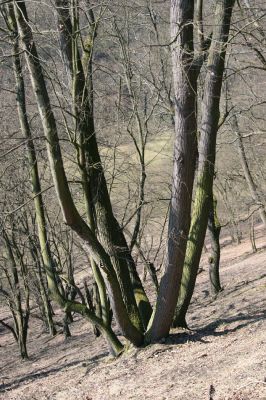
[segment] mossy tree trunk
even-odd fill
[[[117,275],[123,298],[130,318],[139,330],[143,330],[149,320],[152,310],[138,274],[124,235],[113,213],[97,143],[94,123],[93,106],[93,75],[92,62],[94,43],[97,28],[92,10],[89,11],[90,23],[90,30],[83,43],[83,57],[80,56],[78,26],[78,11],[74,7],[71,19],[69,1],[57,1],[58,24],[60,28],[61,46],[64,60],[68,60],[65,67],[69,69],[72,79],[72,93],[74,112],[79,140],[75,144],[78,149],[78,161],[82,178],[87,214],[91,229],[95,231],[105,251],[111,255],[111,260]],[[93,260],[93,268],[103,303],[103,308],[106,308],[106,301],[103,297],[103,288],[99,276],[100,271]]]
[[[32,193],[34,197],[34,201],[38,230],[38,235],[41,252],[40,257],[42,258],[44,265],[49,262],[52,265],[51,253],[46,232],[46,224],[44,214],[44,209],[41,191],[38,168],[35,150],[27,114],[26,105],[24,82],[20,58],[20,52],[18,40],[18,35],[13,6],[9,4],[8,9],[9,19],[8,17],[9,29],[13,36],[13,61],[15,80],[16,80],[17,106],[21,130],[23,135],[27,141],[27,151],[32,187]],[[24,221],[24,225],[29,235],[30,245],[30,250],[32,257],[36,264],[36,268],[35,272],[39,283],[40,293],[43,304],[46,322],[51,335],[55,335],[56,331],[53,321],[51,309],[48,296],[46,292],[41,269],[41,264],[37,254],[35,245],[30,236],[28,221]],[[22,344],[24,340],[22,335],[20,339]]]
[[[227,43],[230,28],[231,16],[235,0],[218,0],[216,4],[215,18],[212,39],[209,51],[202,104],[201,113],[201,120],[199,146],[199,156],[195,200],[193,206],[192,218],[189,235],[180,290],[173,326],[179,326],[186,327],[186,315],[194,289],[207,226],[210,206],[212,199],[212,192],[216,150],[216,140],[219,118],[219,107],[225,60]]]
[[[13,61],[16,84],[17,100],[17,105],[20,127],[23,135],[27,141],[27,153],[30,170],[30,174],[32,187],[32,193],[34,197],[34,202],[40,247],[41,255],[47,273],[48,287],[55,295],[58,293],[58,288],[56,284],[54,267],[48,240],[47,233],[43,201],[41,193],[42,191],[40,181],[35,149],[27,114],[26,106],[24,82],[20,58],[20,50],[18,40],[18,36],[17,23],[15,17],[13,6],[11,4],[8,6],[9,20],[10,25],[9,27],[14,36],[14,54]]]
[[[72,7],[73,14],[70,19],[68,1],[56,1],[60,24],[60,33],[64,36],[62,52],[71,77],[71,85],[75,123],[73,143],[76,147],[87,208],[88,224],[78,211],[71,192],[64,167],[57,127],[31,28],[28,20],[25,1],[14,1],[16,19],[22,46],[25,55],[46,141],[48,157],[54,185],[65,223],[79,236],[85,249],[89,252],[104,281],[114,315],[121,333],[132,343],[137,346],[142,345],[147,324],[150,317],[147,341],[155,341],[169,334],[178,297],[182,300],[179,309],[184,320],[194,288],[198,265],[205,236],[212,190],[215,158],[216,138],[219,116],[219,105],[227,41],[230,25],[231,14],[234,0],[217,1],[214,29],[208,59],[201,119],[198,174],[195,201],[191,221],[191,205],[197,150],[197,80],[200,66],[205,58],[204,41],[200,41],[202,49],[202,57],[195,59],[193,38],[194,24],[194,1],[171,0],[171,32],[174,80],[175,128],[174,158],[172,191],[169,222],[167,255],[164,274],[161,280],[154,315],[150,318],[152,309],[144,290],[131,254],[131,250],[113,212],[102,165],[95,133],[93,110],[92,60],[95,23],[93,16],[90,12],[90,25],[94,33],[90,33],[83,47],[85,58],[80,56],[79,51],[80,32],[78,24],[78,7]],[[83,315],[97,327],[111,346],[115,354],[122,352],[122,346],[111,328],[108,318],[104,320],[87,307],[85,300],[79,303],[65,297],[58,288],[53,265],[46,256],[44,261],[46,268],[48,284],[54,298],[66,312],[77,312]],[[41,247],[45,255],[45,237],[43,232]],[[39,204],[37,217],[41,218],[42,208]],[[43,217],[41,227],[46,225]],[[63,17],[59,10],[64,10]],[[199,30],[203,34],[201,24]]]
[[[32,84],[36,99],[46,139],[49,162],[54,184],[65,222],[77,233],[92,256],[97,264],[101,264],[104,274],[107,288],[112,308],[118,324],[123,335],[136,345],[141,345],[143,341],[143,334],[138,328],[138,318],[132,322],[124,303],[121,291],[115,271],[112,263],[113,257],[108,254],[93,232],[80,215],[74,203],[69,187],[63,163],[55,118],[52,110],[37,51],[33,38],[27,15],[25,2],[21,1],[15,1],[15,13],[20,36],[23,48],[25,53]],[[103,335],[110,343],[116,353],[121,352],[122,348],[121,344],[116,337],[110,327],[108,327],[82,304],[74,302],[66,301],[55,286],[54,276],[51,269],[48,269],[48,283],[52,286],[55,299],[66,311],[74,311],[79,312],[96,324],[101,331]]]

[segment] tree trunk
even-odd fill
[[[48,331],[52,336],[56,335],[56,330],[55,325],[53,319],[53,312],[50,301],[47,291],[47,281],[45,285],[45,281],[46,277],[47,276],[43,275],[42,268],[39,257],[37,251],[35,247],[35,243],[31,239],[30,233],[27,225],[27,231],[29,239],[30,253],[31,251],[32,258],[35,263],[36,267],[34,271],[36,279],[38,283],[38,298],[37,303],[41,303],[39,307],[43,316],[44,324]]]
[[[28,288],[24,283],[25,311],[23,311],[22,304],[22,297],[21,288],[22,286],[19,278],[18,269],[13,249],[12,244],[4,228],[2,228],[2,233],[7,256],[10,263],[12,280],[10,277],[8,280],[10,287],[12,291],[12,297],[9,302],[15,327],[15,337],[17,341],[19,348],[20,354],[22,359],[28,359],[27,346],[28,322],[30,313],[29,306],[29,292]],[[23,268],[21,268],[21,273],[24,274],[25,272]],[[25,275],[23,278],[26,279]],[[13,329],[9,328],[11,331]]]
[[[260,206],[259,212],[261,220],[266,229],[266,216],[265,205],[262,201],[259,193],[250,170],[246,154],[242,136],[239,128],[238,121],[236,115],[232,115],[231,120],[232,128],[236,135],[237,139],[237,146],[241,164],[248,187],[251,195],[255,203]]]
[[[219,239],[221,230],[221,226],[218,219],[217,214],[217,201],[213,197],[211,203],[208,221],[208,230],[210,235],[211,247],[211,254],[209,258],[209,274],[210,290],[213,295],[215,295],[222,290],[220,283],[220,276],[219,272],[220,262],[220,244]]]
[[[23,360],[28,359],[27,344],[28,323],[28,318],[29,316],[27,312],[25,316],[24,317],[22,311],[21,313],[17,313],[16,317],[17,321],[17,330],[18,328],[17,335],[17,340],[21,357]]]
[[[27,152],[31,176],[32,192],[34,196],[34,201],[40,246],[44,265],[47,272],[47,277],[49,289],[55,294],[59,293],[56,283],[54,272],[53,263],[48,242],[43,201],[41,193],[41,187],[35,149],[28,120],[26,106],[24,82],[20,60],[18,38],[17,26],[14,13],[13,6],[9,4],[9,13],[13,31],[15,36],[14,47],[14,55],[13,59],[14,63],[14,70],[16,82],[17,100],[17,105],[20,125],[23,136],[27,139]],[[24,7],[21,3],[20,7]],[[17,10],[18,5],[15,9]]]
[[[171,0],[171,26],[172,54],[174,89],[175,119],[175,134],[173,175],[171,201],[169,217],[167,255],[164,273],[161,280],[154,316],[151,327],[147,335],[147,340],[156,341],[168,335],[172,322],[179,291],[185,254],[190,223],[190,218],[192,194],[197,148],[196,96],[197,90],[197,76],[193,66],[194,49],[193,44],[193,32],[194,0],[183,1],[179,0]]]
[[[229,216],[229,232],[231,237],[232,243],[238,242],[237,243],[237,244],[241,244],[242,234],[239,228],[239,224],[237,219],[236,219],[234,211],[228,199],[228,194],[226,188],[221,185],[221,187],[217,187],[222,197],[224,205],[226,210],[227,216]]]
[[[98,318],[102,318],[102,311],[98,287],[96,283],[95,284],[94,282],[92,291],[93,295],[93,305],[95,312],[95,313]],[[96,325],[94,328],[94,333],[97,338],[100,334],[100,333]]]
[[[134,345],[141,345],[143,341],[143,335],[129,317],[122,297],[121,292],[111,260],[111,258],[80,215],[75,205],[69,187],[64,168],[56,124],[55,120],[43,75],[42,70],[37,51],[33,38],[26,11],[25,2],[21,1],[15,1],[15,12],[20,35],[25,53],[32,84],[34,90],[46,140],[50,167],[52,174],[54,184],[65,222],[75,231],[84,242],[84,246],[89,250],[96,263],[102,264],[102,271],[105,273],[106,285],[114,314],[123,335],[129,339]],[[53,289],[54,296],[59,305],[65,308],[66,304],[54,282],[53,272],[50,267],[48,270],[48,283]],[[102,322],[97,319],[97,324],[107,340],[111,340],[114,334],[111,329],[106,327]],[[82,313],[86,312],[86,317],[91,319],[93,323],[96,317],[88,310],[84,310],[81,304],[75,304],[75,308],[79,309]],[[74,307],[74,304],[68,302],[68,308]],[[134,322],[138,325],[138,320]]]
[[[40,285],[40,292],[42,300],[44,307],[46,323],[48,330],[51,336],[55,336],[57,332],[55,326],[53,319],[53,317],[51,303],[50,303],[48,295],[42,282]]]
[[[86,43],[85,50],[86,61],[81,62],[76,34],[70,35],[71,32],[76,32],[75,26],[71,27],[71,19],[67,15],[69,7],[66,0],[63,0],[64,8],[62,8],[62,0],[57,0],[57,9],[59,20],[61,43],[65,44],[61,50],[64,54],[64,60],[71,55],[72,59],[66,65],[72,65],[72,81],[74,114],[76,118],[76,128],[79,133],[79,145],[80,149],[79,164],[81,171],[86,201],[89,205],[86,210],[93,208],[93,223],[97,230],[97,235],[105,251],[111,255],[111,261],[116,272],[125,305],[131,320],[138,330],[142,330],[146,326],[152,311],[151,307],[133,261],[123,233],[113,213],[100,156],[95,132],[93,110],[93,100],[92,63],[93,45],[95,33],[89,33]],[[75,25],[76,15],[72,21]]]
[[[216,149],[216,141],[219,119],[219,107],[227,43],[234,0],[219,0],[217,2],[212,40],[209,52],[203,97],[199,149],[199,163],[197,175],[197,184],[193,212],[188,241],[180,291],[173,326],[186,326],[186,314],[193,294],[203,245],[206,232],[210,203],[211,203]]]
[[[253,214],[251,217],[250,224],[250,240],[252,248],[253,253],[257,252],[256,242],[255,237],[254,220]]]
[[[71,337],[71,333],[69,328],[69,324],[70,320],[69,319],[69,315],[71,315],[71,313],[68,313],[66,311],[63,319],[63,330],[65,338],[66,339],[70,337]]]

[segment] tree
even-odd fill
[[[96,314],[80,292],[80,301],[67,297],[57,284],[57,272],[49,248],[38,166],[32,139],[29,132],[24,133],[30,146],[29,163],[32,172],[33,192],[38,223],[40,246],[50,292],[56,302],[67,312],[77,312],[84,316],[99,329],[109,344],[114,354],[118,355],[124,349],[110,325],[109,302],[121,334],[136,346],[141,346],[144,341],[157,341],[168,334],[172,323],[178,297],[183,296],[182,316],[183,320],[194,289],[195,278],[206,230],[212,193],[217,132],[219,120],[219,105],[226,49],[234,1],[217,1],[215,22],[212,35],[205,39],[202,22],[202,2],[197,3],[196,14],[194,8],[194,1],[171,1],[171,41],[174,83],[175,133],[173,174],[165,268],[160,284],[156,305],[153,313],[131,253],[136,243],[140,225],[146,175],[144,158],[145,132],[139,120],[138,104],[133,101],[134,114],[139,130],[141,146],[137,145],[141,170],[140,193],[131,243],[127,244],[125,234],[114,213],[96,135],[93,80],[94,72],[92,63],[99,21],[103,11],[102,7],[96,17],[88,2],[82,4],[88,22],[87,29],[80,29],[81,3],[74,1],[71,7],[68,1],[58,0],[55,4],[61,51],[64,67],[67,72],[68,87],[71,93],[71,107],[63,109],[58,95],[59,111],[63,114],[64,128],[75,151],[86,208],[85,217],[79,208],[68,178],[57,114],[49,92],[54,82],[48,79],[38,51],[24,1],[15,1],[6,8],[9,18],[14,15],[14,26],[18,31],[21,47],[24,54],[44,133],[52,179],[64,221],[79,238],[84,248],[90,255],[94,277],[98,287],[102,312]],[[114,25],[124,58],[125,75],[129,97],[135,99],[131,67],[121,31],[115,20]],[[198,139],[197,97],[198,93],[197,82],[201,69],[206,62],[206,78],[201,113],[200,134]],[[195,196],[191,220],[192,195],[198,150],[198,161]],[[198,27],[199,51],[194,48],[194,24]],[[187,279],[185,286],[181,281],[183,266],[185,266],[182,280]],[[25,119],[26,109],[20,115]],[[20,127],[25,130],[25,122]]]
[[[28,327],[30,312],[30,306],[29,301],[30,297],[29,288],[29,278],[27,261],[23,247],[23,241],[21,244],[21,235],[17,235],[16,228],[17,223],[16,219],[11,217],[9,227],[5,227],[2,222],[1,231],[1,245],[5,248],[4,253],[1,258],[1,276],[3,271],[2,280],[7,282],[6,289],[0,284],[0,296],[4,297],[11,312],[14,323],[14,328],[1,319],[0,323],[11,331],[19,347],[20,354],[22,359],[28,359],[27,342]]]
[[[263,9],[262,2],[239,1],[236,8],[235,21],[232,31],[233,39],[233,45],[230,49],[227,59],[226,72],[224,80],[224,90],[223,97],[225,122],[220,131],[220,136],[218,144],[219,153],[218,157],[216,189],[218,189],[217,198],[223,200],[225,208],[220,202],[220,214],[226,222],[230,217],[230,231],[233,241],[240,243],[242,234],[245,230],[245,221],[254,215],[254,222],[263,221],[263,215],[265,207],[265,179],[263,171],[265,170],[263,151],[265,128],[265,121],[263,109],[265,102],[264,92],[261,87],[264,83],[265,65],[264,53],[265,47],[265,31],[263,23]],[[235,158],[235,150],[240,156]],[[229,161],[234,157],[234,163]],[[259,220],[257,214],[261,215]]]
[[[197,83],[197,69],[194,63],[193,21],[194,15],[194,1],[183,2],[179,1],[171,1],[171,39],[173,43],[172,52],[174,84],[175,124],[175,132],[173,178],[171,201],[169,216],[167,255],[165,270],[160,283],[158,297],[151,329],[151,340],[155,341],[167,335],[171,326],[179,290],[190,223],[190,213],[197,148],[197,124],[196,105]]]
[[[200,258],[205,236],[212,195],[213,180],[215,168],[216,144],[216,140],[219,123],[220,113],[220,109],[219,105],[220,101],[227,44],[234,1],[218,1],[216,6],[215,15],[215,22],[207,62],[207,67],[202,104],[199,145],[199,155],[195,198],[193,207],[192,218],[187,246],[180,292],[175,315],[174,326],[186,326],[185,318],[194,289]]]

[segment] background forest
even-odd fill
[[[171,370],[165,380],[168,389],[157,387],[158,398],[150,388],[143,392],[129,380],[130,391],[126,393],[121,388],[129,382],[123,378],[105,392],[99,390],[100,381],[108,380],[109,356],[115,357],[109,373],[115,378],[126,367],[130,376],[143,376],[133,365],[140,363],[147,374],[159,353],[164,355],[158,362],[156,380],[168,362],[167,353],[178,351],[178,358],[171,361],[198,377],[197,367],[190,367],[200,348],[186,348],[189,341],[200,344],[206,332],[212,331],[217,340],[222,325],[250,319],[257,324],[250,334],[262,347],[265,287],[266,168],[265,153],[266,52],[265,5],[263,0],[184,1],[92,1],[82,0],[0,1],[0,123],[1,127],[0,166],[0,342],[3,399],[25,381],[33,381],[41,374],[45,377],[62,370],[66,374],[58,386],[63,387],[67,380],[71,384],[61,397],[40,388],[39,398],[79,398],[238,399],[265,398],[260,347],[256,366],[257,386],[241,394],[226,390],[225,384],[217,398],[211,381],[203,395],[200,381],[189,381],[196,387],[186,396],[186,371],[181,375],[184,382],[179,394],[171,390]],[[88,385],[78,382],[80,376],[89,375],[89,384],[93,387],[95,370],[99,377],[92,396]],[[15,393],[13,398],[34,398],[34,387],[27,393]],[[58,354],[59,359],[53,360],[51,372],[46,361]],[[224,369],[231,356],[225,351]],[[18,372],[21,364],[27,370],[23,376]],[[247,351],[236,347],[236,354]],[[221,351],[215,347],[205,353]],[[231,336],[224,338],[229,347]],[[239,330],[243,338],[249,332]],[[249,285],[245,295],[242,286]],[[39,373],[38,363],[44,363]],[[241,336],[236,340],[241,347]]]

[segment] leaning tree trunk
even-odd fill
[[[34,202],[38,232],[38,236],[40,245],[42,259],[47,273],[48,286],[51,291],[56,295],[58,291],[58,288],[56,284],[55,273],[51,254],[48,242],[46,223],[45,219],[43,199],[42,198],[38,167],[35,149],[27,114],[26,105],[24,82],[21,65],[18,38],[17,25],[14,13],[13,6],[9,4],[8,9],[10,18],[11,28],[15,37],[14,44],[14,55],[13,59],[16,84],[17,100],[17,104],[20,126],[23,135],[27,141],[27,153],[30,170],[32,188],[32,192],[34,197]]]
[[[98,265],[102,264],[102,270],[106,280],[106,284],[112,308],[122,334],[134,344],[138,346],[143,343],[143,335],[141,331],[137,329],[130,319],[124,303],[118,281],[110,257],[79,213],[74,203],[70,190],[64,168],[60,146],[55,118],[52,110],[37,51],[33,38],[31,29],[29,24],[25,5],[25,1],[15,1],[15,8],[16,18],[23,47],[24,48],[32,85],[36,98],[46,140],[48,154],[50,167],[57,196],[66,224],[70,226],[79,236],[90,253]],[[63,307],[66,311],[74,311],[82,314],[92,322],[98,326],[103,335],[113,348],[116,354],[121,352],[122,348],[121,344],[110,327],[108,327],[82,304],[72,302],[64,299],[57,289],[54,296],[59,305]],[[48,269],[49,284],[54,285],[52,270]]]
[[[230,28],[231,16],[235,0],[219,0],[217,2],[212,40],[209,52],[202,105],[202,111],[200,135],[199,150],[199,162],[197,176],[197,184],[191,224],[185,260],[180,291],[173,326],[187,326],[186,321],[186,315],[191,299],[194,290],[200,259],[205,237],[212,193],[216,148],[216,140],[219,118],[219,107],[225,60],[227,42]]]
[[[96,138],[93,111],[92,56],[95,33],[90,32],[84,46],[84,54],[82,63],[78,47],[78,30],[76,24],[77,10],[73,10],[73,27],[69,13],[69,2],[65,0],[57,0],[56,2],[62,51],[64,60],[68,59],[66,66],[72,77],[72,91],[76,128],[79,134],[79,144],[80,150],[79,165],[81,170],[86,202],[91,204],[86,210],[90,210],[92,203],[94,218],[93,224],[97,227],[97,232],[100,242],[107,253],[111,254],[111,260],[117,275],[123,298],[127,311],[132,322],[140,331],[145,328],[152,312],[151,306],[144,290],[122,230],[114,216],[107,187]],[[92,10],[89,17],[93,18]]]
[[[70,6],[68,0],[56,0],[57,24],[59,33],[60,47],[64,66],[66,71],[68,83],[73,96],[75,120],[78,116],[76,114],[78,107],[76,96],[76,90],[83,91],[80,86],[86,84],[79,81],[85,76],[81,72],[83,68],[76,43],[76,39],[77,33],[73,33],[72,23],[70,13]],[[91,199],[91,192],[90,192],[88,175],[86,171],[85,157],[83,147],[83,134],[80,134],[80,149],[78,163],[80,168],[83,188],[85,205],[88,223],[91,229],[95,233],[96,228],[95,213]],[[103,314],[103,322],[107,324],[109,320],[108,307],[108,299],[105,284],[100,269],[93,259],[94,258],[90,257],[90,262],[95,281],[98,286]],[[91,38],[88,38],[88,43],[93,43],[94,37],[94,30],[90,34]],[[88,55],[88,63],[91,64],[91,52],[86,52]],[[87,101],[87,91],[85,91],[85,101]],[[92,95],[89,104],[92,105],[93,100]],[[89,73],[87,80],[91,81],[91,77]],[[89,89],[92,89],[89,84],[88,83]],[[89,108],[91,111],[91,106]]]

